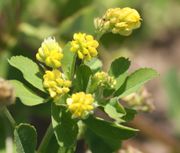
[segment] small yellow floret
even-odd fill
[[[43,41],[40,48],[38,49],[38,53],[36,55],[37,60],[38,60],[43,63],[50,67],[55,68],[59,68],[61,65],[61,60],[63,57],[62,50],[58,43],[56,42],[55,38],[49,37]]]
[[[111,32],[117,34],[124,35],[122,36],[127,36],[131,34],[133,30],[139,28],[141,24],[141,18],[138,12],[134,9],[127,7],[123,8],[114,8],[108,9],[102,18],[97,18],[96,21],[96,28],[100,30],[100,31],[107,32]]]
[[[58,70],[56,69],[52,71],[46,71],[44,77],[43,75],[44,80],[43,84],[46,89],[47,89],[49,93],[52,98],[56,98],[70,91],[69,87],[71,86],[71,81],[67,80],[66,81],[63,77],[63,74]]]
[[[100,45],[99,44],[96,40],[95,41],[92,35],[88,35],[84,33],[75,33],[73,37],[73,41],[71,41],[71,51],[77,53],[79,58],[83,60],[89,60],[93,57],[97,56],[98,53],[96,48]]]
[[[71,112],[73,117],[76,118],[83,118],[87,116],[94,108],[93,104],[94,100],[93,96],[90,94],[86,94],[83,92],[78,92],[80,93],[76,93],[72,95],[72,97],[67,99],[67,102],[68,108]]]

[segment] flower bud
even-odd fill
[[[103,72],[97,72],[94,76],[93,78],[96,83],[97,81],[97,86],[99,86],[109,88],[114,88],[116,84],[116,79],[115,81],[114,77],[110,76],[105,72],[101,71]]]
[[[10,105],[11,104],[15,103],[15,93],[14,89],[10,83],[2,78],[0,78],[0,106]]]

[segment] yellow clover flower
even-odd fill
[[[98,86],[102,86],[103,87],[104,86],[110,88],[114,88],[116,84],[116,79],[115,81],[114,77],[108,75],[108,73],[102,71],[100,72],[95,73],[94,77],[93,77]]]
[[[94,108],[93,101],[94,103],[94,99],[92,95],[90,94],[86,94],[83,92],[78,92],[80,93],[76,93],[72,95],[72,97],[67,99],[67,102],[68,108],[72,114],[72,117],[75,118],[83,118],[87,116]]]
[[[69,92],[70,89],[69,88],[71,85],[71,81],[67,80],[66,81],[63,77],[63,74],[58,70],[56,69],[52,71],[46,71],[44,76],[43,77],[44,81],[43,83],[44,87],[48,90],[49,93],[52,98],[57,98],[62,95]]]
[[[75,33],[73,37],[73,39],[75,40],[71,41],[71,49],[69,49],[73,52],[77,53],[79,58],[83,60],[89,60],[93,57],[97,56],[98,53],[96,48],[100,45],[99,44],[96,40],[95,41],[92,35],[88,35],[84,33]]]
[[[133,30],[139,28],[141,24],[141,18],[138,12],[134,9],[127,7],[123,8],[112,8],[108,9],[102,18],[97,18],[95,21],[95,25],[97,29],[103,32],[108,32],[108,31],[113,33],[118,34],[125,36],[127,36],[131,34]]]
[[[62,50],[58,43],[56,42],[55,38],[49,37],[43,41],[40,48],[38,49],[38,53],[36,55],[37,60],[38,60],[43,63],[50,67],[55,68],[59,68],[61,65],[61,60],[63,57]]]

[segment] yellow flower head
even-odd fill
[[[101,18],[96,21],[99,24],[95,26],[100,26],[102,30],[106,32],[107,31],[117,34],[121,34],[122,35],[127,36],[131,34],[133,29],[136,29],[140,27],[141,23],[141,18],[138,12],[134,9],[128,8],[130,7],[127,7],[123,8],[114,8],[108,9],[102,19]]]
[[[46,71],[44,76],[43,77],[44,81],[43,83],[44,87],[48,90],[49,93],[52,98],[56,98],[64,94],[69,92],[70,89],[69,88],[71,85],[71,81],[67,80],[66,81],[63,77],[63,74],[58,70],[56,69],[52,71]]]
[[[97,83],[98,86],[106,87],[110,88],[114,88],[116,84],[116,79],[115,81],[114,77],[110,76],[105,72],[101,71],[103,72],[98,72],[94,75],[93,79],[94,78]]]
[[[37,60],[38,60],[43,63],[50,67],[55,68],[59,68],[61,65],[61,60],[63,57],[62,50],[58,43],[56,42],[55,38],[49,37],[43,41],[40,48],[38,49],[38,53],[36,55]]]
[[[73,37],[73,39],[75,40],[71,41],[71,51],[77,53],[79,58],[83,60],[89,60],[93,57],[97,56],[98,52],[97,54],[97,50],[96,48],[98,47],[99,43],[95,40],[94,39],[92,35],[88,35],[84,33],[75,33]]]
[[[80,93],[76,93],[72,95],[72,97],[67,99],[67,102],[68,108],[71,112],[74,115],[71,115],[75,118],[83,118],[87,116],[94,108],[93,104],[94,100],[93,96],[90,94],[86,94],[83,92],[78,92]]]

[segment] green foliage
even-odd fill
[[[70,43],[66,43],[68,44],[63,48],[63,56],[64,54],[62,61],[62,67],[63,71],[66,75],[68,79],[72,79],[74,72],[75,65],[76,59],[76,55],[72,52],[70,50]]]
[[[115,76],[113,77],[117,80],[116,89],[118,89],[123,84],[128,74],[127,71],[130,65],[130,61],[127,59],[123,57],[121,57],[116,59],[112,62],[109,72],[110,75]]]
[[[74,89],[76,92],[81,91],[86,91],[87,86],[89,81],[90,76],[92,75],[92,71],[91,70],[88,66],[84,65],[83,65],[79,66],[79,67],[76,72],[76,77],[74,81],[74,83],[75,89]]]
[[[137,131],[137,130],[130,128],[117,124],[105,121],[104,120],[92,117],[89,117],[88,119],[84,121],[86,123],[87,127],[86,135],[87,137],[87,141],[89,145],[89,146],[93,152],[93,153],[97,153],[102,151],[106,153],[111,153],[115,151],[120,147],[121,143],[122,140],[126,139],[135,135]],[[98,144],[98,148],[97,146]]]
[[[29,58],[22,56],[14,56],[9,59],[9,64],[17,69],[22,73],[25,80],[33,86],[27,87],[19,81],[15,80],[10,80],[16,91],[16,96],[20,99],[22,103],[28,106],[33,106],[49,102],[51,106],[51,123],[44,138],[39,147],[37,152],[44,153],[52,152],[57,153],[73,153],[76,148],[77,139],[81,136],[81,138],[86,140],[90,148],[93,153],[111,153],[117,151],[121,145],[122,141],[134,136],[135,136],[138,130],[122,125],[122,123],[128,122],[134,118],[136,111],[129,108],[125,108],[119,101],[119,99],[132,93],[140,89],[145,83],[158,75],[155,70],[148,68],[141,68],[129,75],[128,71],[130,64],[129,59],[122,57],[115,59],[111,64],[107,77],[109,79],[115,79],[116,85],[104,86],[97,82],[103,80],[94,81],[93,77],[96,72],[103,70],[102,62],[97,57],[92,59],[89,61],[80,61],[75,53],[70,51],[71,46],[70,42],[66,43],[64,42],[62,65],[61,67],[56,69],[55,73],[49,73],[47,76],[47,80],[43,80],[44,71],[49,70],[49,71],[54,70],[48,67],[43,67],[44,70],[41,72],[40,67]],[[41,7],[41,9],[37,9],[40,3],[39,1],[33,1],[32,7],[30,12],[35,14],[41,10],[47,10],[45,6],[49,6],[49,11],[46,11],[46,17],[43,21],[47,18],[52,19],[50,23],[40,25],[37,22],[35,25],[31,25],[27,22],[21,22],[18,29],[22,34],[29,35],[32,44],[37,45],[38,39],[42,39],[43,35],[53,34],[65,40],[69,39],[75,31],[85,31],[89,33],[94,34],[93,20],[99,10],[97,9],[95,3],[103,7],[112,6],[116,3],[105,0],[105,2],[89,0],[87,1],[82,0],[76,3],[72,0],[55,1],[51,2],[46,0]],[[37,137],[35,129],[31,126],[27,124],[21,124],[16,127],[14,132],[16,145],[18,153],[31,153],[35,152]],[[109,117],[107,122],[104,117],[98,118],[93,112],[97,109]],[[73,96],[78,92],[83,92],[86,98],[82,100],[83,97],[77,97],[73,106]],[[57,29],[49,25],[56,23],[52,20],[55,18],[59,19],[59,25]],[[56,15],[50,10],[59,6],[60,6],[59,15]],[[46,44],[44,48],[51,50],[55,45],[50,41],[50,47]],[[48,94],[45,89],[46,88],[50,93],[46,99],[38,95],[40,94]],[[89,48],[86,43],[83,52],[87,52]],[[30,20],[39,20],[40,17],[35,18],[33,14]],[[55,78],[58,72],[62,78]],[[52,58],[57,55],[52,52],[52,56],[47,58]],[[101,38],[97,34],[95,38]],[[82,46],[81,42],[77,42],[81,44],[77,47]],[[83,126],[79,126],[80,121]],[[56,42],[55,48],[58,48]],[[91,97],[89,101],[87,96]],[[89,104],[92,99],[92,105]],[[74,116],[75,113],[80,115]],[[86,110],[83,112],[78,110]],[[74,107],[74,110],[69,108]],[[53,62],[57,62],[55,59]]]
[[[125,82],[122,87],[119,88],[115,93],[115,95],[120,97],[120,98],[128,95],[129,94],[134,92],[141,88],[143,85],[144,84],[148,81],[152,79],[157,76],[158,76],[158,73],[154,70],[150,68],[143,68],[139,69],[134,72],[128,76]]]
[[[86,133],[86,137],[87,141],[89,147],[93,153],[110,153],[114,152],[118,149],[120,148],[121,144],[120,140],[119,142],[110,140],[111,141],[110,144],[108,140],[105,140],[97,135],[89,129],[87,129],[85,135]]]
[[[91,116],[86,120],[84,120],[85,123],[89,129],[90,129],[99,136],[106,140],[108,140],[119,141],[124,140],[136,135],[136,133],[138,130],[132,128],[126,127],[122,125],[113,123]]]
[[[21,123],[20,125],[16,126],[15,130],[14,131],[14,135],[16,147],[17,153],[35,153],[35,149],[37,144],[37,135],[36,131],[34,127],[28,124],[23,124]]]
[[[126,112],[124,108],[119,102],[118,98],[117,97],[110,99],[110,101],[104,106],[104,110],[108,115],[109,117],[113,119],[117,122],[119,122],[117,123],[123,122],[122,118],[125,114],[126,116]]]
[[[42,91],[45,91],[42,84],[41,74],[39,68],[37,64],[35,63],[30,59],[26,57],[20,56],[14,56],[9,59],[9,64],[14,67],[21,71],[25,79],[31,84]]]
[[[53,127],[55,134],[56,137],[59,145],[62,147],[66,148],[66,150],[73,150],[74,148],[75,143],[76,145],[76,140],[78,132],[78,127],[76,121],[71,118],[71,114],[65,109],[65,107],[54,105],[56,104],[52,104],[52,121]]]
[[[102,63],[98,58],[94,58],[90,61],[85,61],[85,63],[84,64],[88,66],[89,68],[90,66],[90,68],[93,72],[94,73],[101,70],[102,68]]]
[[[15,88],[16,94],[17,97],[20,98],[21,102],[26,105],[28,106],[32,106],[36,105],[41,104],[44,102],[44,99],[35,94],[35,93],[26,87],[19,81],[15,80],[12,80],[10,81],[14,88]]]

